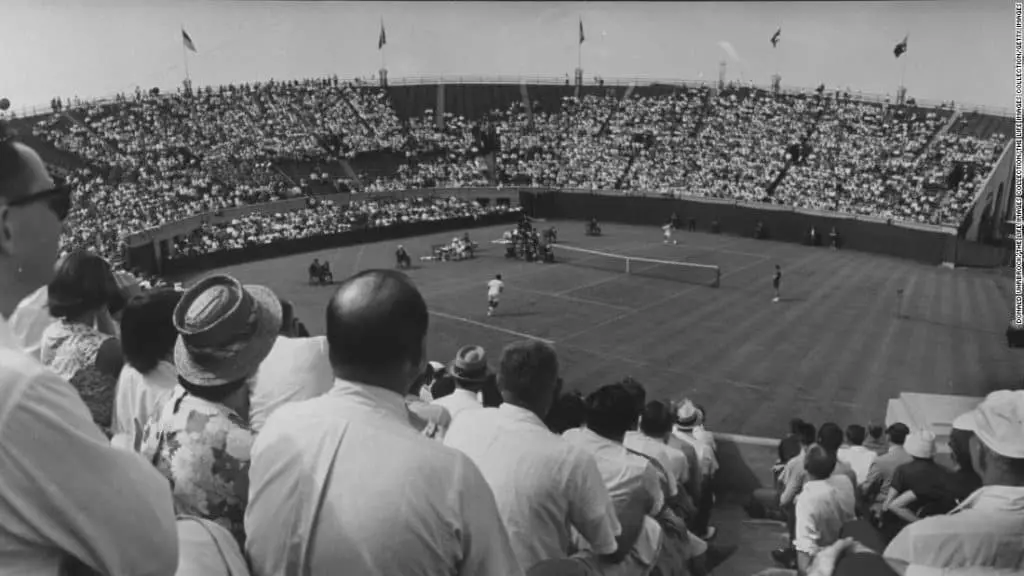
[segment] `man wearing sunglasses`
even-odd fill
[[[10,327],[8,320],[24,298],[46,285],[53,277],[62,226],[71,206],[68,190],[55,184],[38,155],[30,148],[5,137],[0,123],[0,565],[7,574],[57,574],[81,565],[101,574],[174,575],[178,561],[178,543],[172,499],[167,482],[154,467],[134,452],[113,448],[100,431],[75,389],[26,353]]]

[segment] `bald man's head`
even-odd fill
[[[407,276],[396,271],[384,270],[368,270],[351,277],[342,283],[328,305],[326,317],[327,336],[332,364],[337,372],[351,372],[375,374],[392,373],[396,371],[418,369],[423,359],[423,351],[429,320],[426,303],[416,287]]]

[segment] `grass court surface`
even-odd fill
[[[789,417],[801,416],[813,422],[862,423],[884,420],[886,401],[904,392],[980,395],[997,388],[1019,388],[1024,372],[1024,352],[1007,349],[1004,333],[1009,317],[1011,280],[991,271],[953,270],[880,256],[702,233],[675,232],[679,245],[663,245],[660,228],[602,224],[602,237],[585,237],[582,222],[554,222],[564,245],[640,257],[718,265],[721,269],[721,287],[623,273],[626,266],[594,260],[591,265],[528,263],[504,258],[504,246],[489,243],[510,226],[470,230],[471,237],[481,245],[476,259],[462,262],[419,262],[432,245],[450,240],[454,232],[401,240],[414,261],[409,274],[422,290],[430,309],[429,358],[447,362],[461,345],[484,345],[495,367],[503,345],[526,336],[555,343],[567,387],[588,391],[630,374],[646,386],[650,398],[691,398],[707,408],[711,430],[775,438],[784,434]],[[382,242],[244,264],[220,270],[248,283],[264,284],[295,304],[297,314],[314,334],[323,334],[325,306],[334,288],[308,285],[306,269],[314,257],[329,261],[338,280],[365,268],[394,268],[396,242]],[[507,286],[495,317],[486,317],[486,282],[500,272]],[[782,301],[773,305],[771,282],[775,263],[783,266]],[[904,289],[903,319],[896,318],[897,289]]]

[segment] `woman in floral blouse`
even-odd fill
[[[279,300],[270,290],[259,286],[243,286],[230,276],[213,276],[203,280],[184,294],[174,312],[174,323],[179,335],[175,350],[175,363],[178,373],[178,384],[171,399],[145,430],[142,452],[170,480],[177,512],[208,519],[228,529],[244,548],[244,516],[248,493],[248,474],[253,435],[248,423],[250,382],[274,344],[281,325],[281,308]]]

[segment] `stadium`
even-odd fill
[[[846,441],[861,449],[864,429],[905,424],[915,436],[929,433],[935,464],[956,472],[959,454],[949,448],[956,419],[994,391],[1024,389],[1024,334],[1012,325],[1014,202],[1020,186],[1014,171],[1014,117],[1003,110],[913,99],[902,86],[894,98],[820,86],[788,87],[776,73],[766,84],[727,79],[724,65],[718,81],[597,78],[577,67],[575,77],[388,78],[386,68],[373,78],[322,77],[197,87],[187,79],[177,91],[141,90],[101,100],[54,98],[48,110],[0,112],[7,131],[41,158],[54,181],[73,191],[59,254],[94,253],[109,262],[125,301],[175,284],[188,293],[212,274],[267,288],[282,301],[306,338],[330,334],[332,295],[346,278],[370,269],[401,269],[423,296],[429,315],[425,358],[453,369],[467,345],[486,349],[493,371],[504,348],[525,341],[555,349],[562,389],[592,399],[611,385],[643,385],[634,424],[647,419],[643,398],[671,406],[676,427],[686,406],[699,406],[700,424],[713,434],[714,479],[698,488],[707,494],[701,530],[687,520],[683,532],[713,543],[699,566],[669,559],[669,529],[646,573],[748,575],[774,563],[795,571],[798,553],[807,555],[799,573],[823,574],[814,554],[790,547],[795,522],[775,494],[784,464],[780,442],[791,418],[846,427]],[[175,491],[175,512],[217,522],[251,570],[231,563],[207,574],[271,574],[274,562],[239,539],[240,517],[182,511]],[[124,434],[112,405],[101,424],[92,400],[84,399],[98,425],[117,442]],[[577,574],[565,564],[554,563],[517,574]],[[491,316],[485,291],[496,276],[504,288]],[[119,572],[79,555],[82,574]],[[196,543],[179,521],[180,556]],[[1005,566],[943,566],[980,574]],[[309,265],[312,260],[330,265],[330,280]],[[193,39],[182,29],[184,48],[195,53]],[[897,59],[908,50],[906,38],[894,48]],[[859,443],[846,425],[862,425]],[[388,42],[381,23],[378,50]]]

